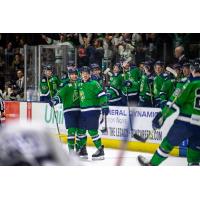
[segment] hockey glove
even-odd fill
[[[167,102],[168,101],[164,100],[162,101],[161,101],[159,106],[162,110],[164,108]]]
[[[111,99],[111,93],[107,92],[106,95],[108,99]]]
[[[157,114],[153,120],[152,123],[152,127],[154,130],[159,129],[161,128],[164,122],[164,120],[163,116],[161,112],[157,113]]]
[[[103,106],[102,109],[102,115],[106,115],[106,117],[109,113],[109,107],[107,106]]]
[[[132,85],[132,82],[130,80],[126,80],[125,82],[124,80],[124,86],[129,87],[133,86]]]
[[[56,98],[54,98],[49,101],[49,105],[52,107],[58,104],[59,103],[60,103],[58,98],[54,97]]]

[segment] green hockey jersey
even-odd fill
[[[160,94],[159,92],[160,96],[161,102],[168,101],[171,96],[173,93],[176,87],[176,81],[173,77],[173,79],[169,77],[166,77],[164,81],[160,90]]]
[[[179,115],[177,119],[184,121],[189,122],[193,124],[200,125],[200,77],[195,77],[197,78],[192,78],[185,83],[182,87],[183,88],[176,88],[175,92],[173,94],[170,98],[170,100],[164,108],[163,107],[162,113],[165,119],[169,116],[176,111],[178,111]]]
[[[76,81],[77,82],[71,82],[67,84],[62,88],[58,91],[55,98],[58,97],[59,99],[59,103],[63,103],[63,108],[64,112],[71,111],[80,110],[80,104],[79,97],[78,84],[80,84]]]
[[[122,82],[122,78],[121,74],[116,74],[118,75],[114,75],[110,77],[109,86],[107,90],[107,91],[110,95],[109,96],[109,101],[120,100],[121,98],[121,92]]]
[[[132,85],[132,86],[127,88],[127,87],[122,84],[122,94],[125,95],[127,94],[125,93],[132,94],[137,94],[139,91],[139,84],[141,76],[141,70],[140,72],[139,68],[135,67],[129,70],[130,71],[125,71],[121,76],[123,81],[127,81],[127,80],[131,81]]]
[[[149,75],[143,74],[140,81],[140,94],[139,92],[140,100],[143,101],[150,101],[152,104],[153,106],[153,81],[154,77],[153,75]]]
[[[59,88],[60,82],[60,81],[58,77],[53,75],[54,76],[51,76],[47,81],[47,78],[45,77],[43,77],[40,83],[40,90],[41,96],[48,96],[50,95],[52,97],[56,94]],[[50,92],[49,90],[50,87]]]
[[[153,93],[155,101],[156,106],[161,100],[160,95],[160,93],[161,89],[163,84],[165,80],[166,74],[159,74],[161,75],[156,75],[154,79],[153,86]]]
[[[60,83],[59,88],[62,88],[63,87],[70,82],[70,78],[69,80],[68,76],[64,76],[60,79]]]
[[[97,81],[93,80],[88,80],[87,82],[83,82],[79,83],[79,88],[80,102],[80,106],[82,111],[99,110],[101,109],[101,106],[106,106],[108,102],[107,101],[107,97],[101,86]]]

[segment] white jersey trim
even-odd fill
[[[169,156],[167,155],[169,154],[165,153],[158,148],[157,151],[157,153],[163,157],[167,158]]]
[[[136,93],[129,93],[128,96],[134,96],[138,94],[138,92],[134,92]],[[125,96],[126,96],[128,95],[123,93],[123,92],[121,93]]]
[[[112,89],[117,95],[118,97],[119,95],[119,93],[115,88],[111,87],[109,88]]]
[[[47,94],[44,94],[40,93],[40,97],[43,96],[48,96],[50,94],[49,90]]]
[[[91,111],[95,111],[96,110],[97,111],[102,109],[100,108],[81,108],[81,112]]]
[[[74,111],[80,111],[80,108],[72,108],[70,109],[66,109],[65,108],[64,113]]]
[[[116,99],[109,100],[109,102],[115,102],[121,100],[121,96],[120,98],[116,98]]]

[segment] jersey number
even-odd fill
[[[197,89],[196,92],[195,103],[194,107],[196,108],[194,109],[200,110],[200,89]]]

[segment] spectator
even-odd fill
[[[89,35],[87,39],[87,36],[82,36],[80,33],[79,35],[79,42],[80,44],[78,48],[78,65],[79,67],[83,66],[87,66],[89,63],[88,53],[87,50],[90,40],[91,36]]]
[[[102,64],[102,60],[104,56],[103,41],[100,39],[95,39],[94,44],[94,49],[95,47],[94,54],[94,63],[97,63],[100,67]]]
[[[11,42],[10,41],[7,45],[7,48],[5,50],[5,59],[6,63],[10,66],[12,65],[13,58],[14,56],[14,52],[13,47]]]
[[[175,48],[175,53],[174,51],[176,60],[174,60],[182,66],[184,63],[188,62],[188,60],[185,55],[184,52],[184,47],[183,46],[179,46]]]
[[[18,80],[16,82],[17,90],[18,88],[17,94],[19,94],[21,99],[22,97],[23,99],[24,93],[24,75],[22,70],[18,70],[17,73]]]
[[[11,101],[20,100],[20,96],[21,95],[17,94],[17,89],[16,85],[10,82],[6,82],[5,85],[5,89],[2,95],[3,99],[6,100]]]
[[[0,53],[0,71],[4,72],[5,68],[5,64],[4,55]]]
[[[113,61],[114,63],[113,57],[114,59],[114,48],[112,42],[113,37],[112,34],[106,34],[103,40],[104,56],[104,64],[106,67],[106,68],[112,64]]]
[[[18,54],[20,53],[16,54],[12,63],[12,67],[14,70],[15,71],[22,70],[23,68],[23,64],[22,59],[20,54]]]

